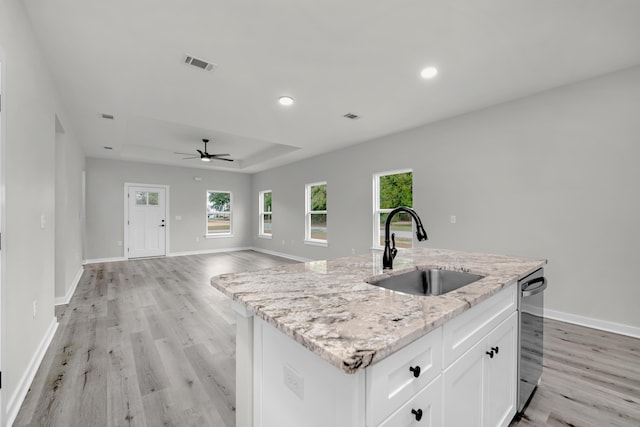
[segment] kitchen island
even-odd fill
[[[351,426],[404,425],[397,417],[422,422],[416,425],[441,425],[447,416],[446,390],[456,385],[447,382],[446,371],[453,373],[464,356],[480,345],[490,332],[503,322],[509,326],[511,344],[506,344],[500,356],[511,370],[515,369],[515,335],[517,328],[512,321],[516,306],[515,282],[544,265],[546,261],[504,256],[435,249],[399,250],[392,271],[383,271],[380,253],[288,265],[260,271],[222,275],[211,279],[212,285],[232,298],[237,315],[236,359],[237,395],[237,426],[303,425],[314,426]],[[430,268],[469,272],[483,276],[480,280],[441,296],[416,296],[388,290],[366,283],[387,276],[424,268]],[[507,379],[514,384],[508,398],[515,400],[515,372]],[[431,402],[422,409],[415,409],[414,399]],[[458,331],[467,335],[456,343]],[[477,408],[480,413],[491,412],[486,408]],[[407,368],[394,368],[408,362]],[[455,327],[453,319],[461,323]]]

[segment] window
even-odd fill
[[[412,170],[405,170],[403,171],[385,172],[374,175],[374,248],[384,247],[385,235],[385,224],[389,213],[395,208],[400,206],[404,206],[412,208]],[[413,243],[413,224],[411,216],[403,211],[393,217],[390,229],[395,235],[396,247],[405,248],[411,248]]]
[[[135,197],[136,205],[143,205],[150,206],[148,205],[157,206],[158,204],[158,192],[135,191]]]
[[[269,190],[259,192],[259,237],[271,238],[272,234],[272,192],[273,191]]]
[[[232,193],[228,191],[207,191],[207,222],[206,237],[229,236],[232,234]]]
[[[327,186],[326,182],[306,184],[305,194],[306,206],[305,229],[305,243],[327,246]]]

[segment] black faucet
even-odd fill
[[[383,270],[393,269],[393,260],[397,254],[397,250],[395,246],[395,233],[391,234],[391,240],[393,243],[393,247],[390,246],[390,239],[389,237],[391,220],[393,216],[400,212],[405,212],[411,215],[416,223],[416,227],[417,229],[416,234],[418,241],[423,241],[428,239],[427,234],[422,225],[420,218],[414,210],[410,208],[402,206],[394,209],[389,214],[386,220],[385,229],[385,246],[383,256]]]

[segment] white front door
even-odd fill
[[[127,186],[128,210],[128,249],[127,258],[162,256],[166,255],[165,249],[167,224],[166,223],[166,196],[164,187],[144,186]]]

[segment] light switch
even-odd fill
[[[45,215],[41,215],[40,220],[40,225],[41,229],[45,229],[46,223],[46,217]]]
[[[451,224],[455,224],[457,221],[457,219],[455,215],[451,215],[450,218],[450,222]]]

